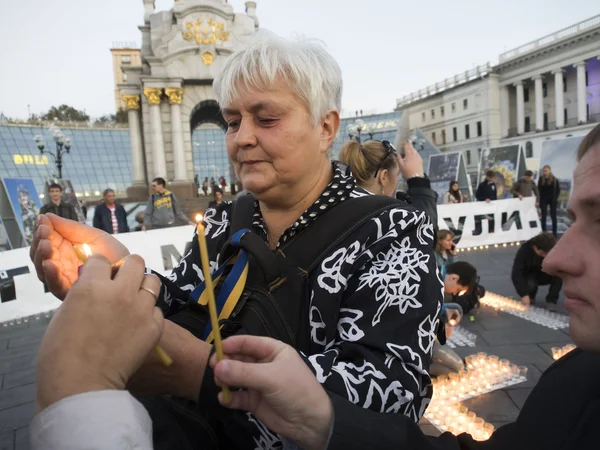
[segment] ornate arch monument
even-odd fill
[[[171,11],[155,11],[154,0],[144,0],[144,25],[139,27],[142,34],[141,67],[122,66],[127,82],[118,86],[128,110],[133,172],[133,185],[128,188],[128,197],[146,199],[148,194],[148,181],[155,177],[162,177],[170,182],[170,189],[183,198],[195,196],[192,138],[194,127],[210,121],[223,128],[224,122],[220,114],[212,88],[213,79],[220,70],[226,58],[251,38],[259,26],[256,14],[256,2],[246,1],[246,13],[235,13],[226,0],[176,0]]]

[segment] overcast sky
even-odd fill
[[[547,0],[541,3],[530,0],[419,0],[257,0],[257,13],[261,26],[286,37],[299,34],[323,40],[342,68],[344,79],[343,107],[345,111],[386,112],[394,108],[396,98],[487,62],[495,63],[501,53],[600,13],[599,0]],[[94,117],[114,112],[112,66],[109,49],[113,41],[142,41],[138,27],[143,21],[143,0],[20,0],[12,2],[1,0],[0,29],[0,112],[10,117],[27,118],[29,104],[32,113],[45,112],[50,106],[65,103],[86,111]],[[157,11],[172,8],[173,0],[156,0]],[[229,0],[237,12],[244,12],[244,0]]]

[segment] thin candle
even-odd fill
[[[201,264],[205,282],[205,289],[207,293],[209,312],[211,322],[215,348],[217,357],[217,361],[222,361],[224,357],[218,320],[216,304],[214,293],[214,289],[212,277],[210,269],[207,244],[204,232],[205,230],[202,220],[202,214],[196,215],[197,227],[197,236],[200,252]],[[230,401],[230,392],[227,386],[223,385],[222,388],[224,402],[227,403]]]
[[[80,275],[84,264],[87,262],[88,258],[92,253],[90,246],[85,242],[81,247],[73,246],[73,250],[78,258],[82,263],[82,265],[78,267],[78,275]],[[168,367],[172,364],[172,360],[162,347],[156,345],[155,351],[164,366]]]

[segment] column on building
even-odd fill
[[[517,106],[516,110],[517,122],[517,134],[523,134],[525,130],[524,109],[524,94],[523,83],[524,82],[520,81],[516,83],[515,82],[516,92]]]
[[[153,160],[153,176],[158,177],[167,178],[166,160],[164,146],[160,108],[162,89],[158,88],[144,88],[144,94],[147,99],[149,106],[151,143]]]
[[[130,142],[132,157],[133,181],[133,185],[145,185],[146,183],[141,132],[139,117],[140,103],[140,95],[122,95],[122,98],[125,103],[128,113],[128,118]]]
[[[502,86],[500,93],[501,129],[501,137],[508,136],[509,132],[510,123],[509,94],[509,86]]]
[[[544,127],[543,97],[543,79],[541,75],[538,75],[533,78],[535,87],[535,115],[536,131],[543,131]]]
[[[181,105],[183,97],[183,88],[167,88],[164,93],[169,97],[171,117],[171,128],[173,152],[174,164],[174,181],[188,181],[185,160],[184,142],[181,119]]]
[[[586,65],[585,61],[581,61],[573,65],[575,66],[577,71],[577,103],[578,119],[578,123],[586,123],[587,121],[586,89]]]
[[[565,126],[564,115],[564,93],[563,74],[564,72],[562,68],[560,68],[553,71],[554,76],[555,94],[555,120],[557,128],[562,128]]]

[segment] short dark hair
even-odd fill
[[[556,237],[552,233],[548,232],[543,232],[529,240],[530,245],[535,245],[538,249],[547,253],[556,245],[557,241]]]
[[[589,149],[596,146],[600,146],[600,125],[598,125],[590,131],[584,138],[581,142],[578,148],[577,157],[577,161],[580,161],[584,155],[588,152]]]
[[[214,191],[215,196],[217,192],[222,194],[223,196],[223,190],[220,188],[216,188]]]
[[[526,170],[524,174],[524,176],[533,176],[533,172],[530,170]]]
[[[114,190],[110,188],[108,188],[103,191],[103,197],[104,197],[109,193],[114,193]]]
[[[166,186],[166,181],[161,177],[156,177],[158,178],[154,178],[152,181],[163,186]]]
[[[495,175],[494,171],[490,170],[489,169],[486,173],[486,177],[491,178],[495,176]]]
[[[56,183],[51,183],[48,187],[48,191],[50,191],[52,189],[59,189],[62,193],[63,189],[62,186],[60,184]]]
[[[459,276],[458,283],[463,286],[470,288],[476,283],[477,279],[477,271],[475,267],[469,263],[462,261],[457,262],[453,263],[446,266],[446,274],[448,275],[455,274]]]

